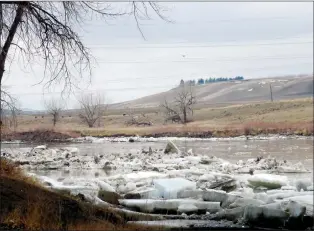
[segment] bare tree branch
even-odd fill
[[[149,9],[156,13],[161,19],[166,20],[162,13],[163,9],[156,3],[148,2],[132,2],[132,8],[128,9],[116,11],[108,3],[102,2],[73,1],[57,2],[13,1],[4,1],[0,3],[1,8],[0,21],[0,38],[1,42],[0,59],[0,84],[4,73],[11,45],[15,45],[22,54],[23,62],[30,63],[39,58],[44,60],[44,73],[43,78],[40,83],[45,82],[44,88],[48,88],[55,84],[63,84],[63,92],[71,92],[73,88],[78,88],[77,84],[81,78],[86,77],[90,78],[92,74],[91,68],[91,64],[94,60],[89,49],[84,45],[80,36],[75,30],[76,27],[81,25],[94,15],[100,16],[104,19],[132,15],[143,38],[145,38],[140,26],[140,20],[150,19]]]
[[[125,122],[126,125],[129,126],[133,125],[138,126],[152,126],[153,124],[150,118],[144,113],[139,113],[142,115],[140,116],[139,116],[135,114],[135,110],[132,108],[127,107],[126,109],[126,113],[122,114],[125,116],[127,116],[128,119]]]
[[[0,90],[1,98],[1,108],[0,112],[1,120],[1,126],[4,125],[10,128],[13,126],[14,130],[17,128],[18,124],[17,117],[18,112],[19,114],[19,108],[18,110],[17,104],[18,102],[16,98],[12,97],[12,96],[6,89],[6,87],[2,86]]]

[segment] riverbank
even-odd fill
[[[161,228],[156,226],[150,227],[144,225],[126,223],[129,221],[135,221],[144,218],[139,216],[137,219],[122,212],[117,212],[112,210],[108,207],[95,205],[85,201],[79,196],[73,196],[62,193],[58,193],[48,189],[33,177],[28,176],[14,163],[1,157],[0,161],[1,165],[0,172],[0,193],[1,197],[0,216],[0,227],[7,230],[36,230],[40,229],[51,230],[139,230],[157,230]]]
[[[49,129],[38,129],[27,131],[16,132],[8,131],[4,131],[1,135],[1,142],[8,142],[17,141],[34,143],[65,142],[69,142],[73,139],[87,137],[94,137],[98,138],[111,137],[134,137],[153,138],[170,137],[193,138],[233,138],[243,136],[251,137],[258,136],[297,136],[310,137],[314,135],[313,123],[305,122],[307,123],[289,124],[265,124],[247,126],[244,128],[234,128],[210,130],[186,127],[168,127],[164,128],[162,127],[151,131],[139,130],[130,130],[126,131],[114,130],[101,130],[97,129],[77,131],[67,131],[55,129],[47,130]]]

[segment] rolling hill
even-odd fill
[[[196,97],[198,105],[213,105],[235,104],[255,102],[266,101],[270,101],[270,84],[272,88],[273,100],[285,100],[309,97],[313,97],[313,76],[309,76],[285,77],[279,77],[256,79],[251,79],[240,81],[220,82],[207,84],[203,85],[193,86],[192,89]],[[135,108],[157,107],[166,99],[170,101],[174,99],[178,91],[178,87],[168,91],[140,98],[135,100],[123,102],[123,103],[112,104],[109,108],[116,109],[120,109],[128,107]]]

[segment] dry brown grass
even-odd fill
[[[1,205],[0,208],[0,227],[8,227],[12,229],[20,228],[30,230],[63,230],[67,229],[72,230],[150,230],[154,228],[141,225],[127,224],[127,220],[138,220],[142,218],[138,217],[130,217],[122,212],[116,212],[108,207],[98,207],[86,202],[82,202],[71,196],[61,194],[48,190],[40,185],[30,177],[26,176],[23,171],[10,161],[1,157],[0,186]]]
[[[313,122],[289,122],[291,123],[283,122],[264,122],[257,121],[253,122],[245,123],[243,126],[244,133],[247,135],[264,134],[289,134],[302,135],[306,136],[313,135]]]
[[[207,136],[233,136],[247,134],[262,134],[277,133],[307,135],[313,134],[313,98],[300,99],[271,102],[265,102],[209,108],[200,108],[194,111],[194,121],[185,125],[179,124],[163,124],[163,117],[161,113],[155,114],[156,109],[137,109],[136,113],[139,117],[143,111],[150,118],[154,125],[150,127],[144,127],[126,126],[125,122],[128,118],[123,116],[123,110],[117,110],[109,111],[107,116],[103,117],[102,123],[101,127],[89,128],[81,122],[77,116],[73,115],[69,117],[64,116],[53,130],[76,138],[79,135],[96,136],[100,137],[107,136],[117,136],[121,135],[128,136],[138,135],[143,136],[159,136],[163,135],[188,136],[197,136],[202,137]],[[18,131],[27,131],[37,129],[52,129],[51,118],[47,117],[34,119],[34,116],[24,116],[19,119]]]
[[[0,160],[0,177],[6,177],[19,180],[26,182],[30,184],[36,185],[38,187],[42,187],[42,185],[34,178],[26,175],[25,173],[18,165],[11,161],[3,157],[1,157]]]
[[[108,230],[131,231],[140,231],[159,230],[166,230],[166,228],[157,226],[146,226],[135,224],[129,224],[117,226],[110,224],[112,223],[104,222],[97,222],[99,223],[92,222],[88,222],[86,223],[78,224],[69,226],[68,230],[96,230],[94,231]]]

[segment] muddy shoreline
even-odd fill
[[[243,133],[231,131],[225,130],[227,131],[214,132],[210,131],[198,132],[175,132],[153,133],[146,135],[139,136],[135,134],[131,134],[119,133],[111,135],[95,135],[91,136],[85,135],[81,133],[75,132],[67,133],[59,132],[51,130],[36,130],[34,131],[20,132],[2,133],[0,137],[1,142],[13,142],[17,141],[22,142],[38,144],[43,143],[68,143],[73,142],[73,139],[80,138],[92,137],[97,138],[130,138],[130,142],[132,142],[132,137],[149,138],[175,137],[182,138],[197,138],[201,139],[216,138],[234,138],[243,136],[250,140],[250,137],[263,136],[267,137],[278,136],[282,136],[294,138],[295,136],[307,138],[305,137],[313,137],[313,134],[297,134],[292,132],[268,133]]]

